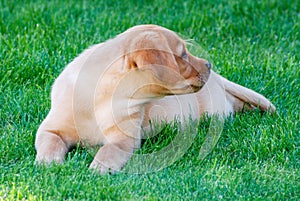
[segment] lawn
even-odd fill
[[[0,200],[221,200],[300,200],[300,137],[299,133],[300,73],[300,3],[294,0],[244,1],[225,0],[205,1],[125,1],[58,1],[28,1],[0,0],[0,92]],[[204,160],[200,160],[199,153],[209,127],[209,120],[201,120],[196,127],[197,131],[192,143],[183,156],[170,165],[161,170],[142,174],[121,173],[101,176],[88,170],[89,163],[93,160],[91,152],[84,148],[76,148],[69,153],[64,165],[53,165],[47,168],[34,165],[35,152],[34,143],[37,128],[50,109],[50,90],[54,80],[68,63],[82,51],[93,44],[102,42],[117,35],[132,26],[147,23],[158,24],[176,32],[186,39],[191,39],[203,49],[214,65],[214,70],[229,79],[261,93],[270,99],[278,109],[278,115],[261,114],[258,110],[235,115],[234,119],[226,119],[223,131],[215,148]],[[150,152],[157,148],[163,148],[174,136],[177,124],[166,124],[159,136],[145,141],[141,151]]]

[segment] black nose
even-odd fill
[[[208,69],[211,69],[212,66],[211,63],[208,62],[205,64]]]

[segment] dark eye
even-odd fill
[[[183,59],[187,59],[187,55],[188,56],[186,51],[184,51],[181,56]]]

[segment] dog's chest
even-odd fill
[[[199,104],[197,100],[197,97],[192,94],[188,94],[186,95],[168,96],[161,99],[155,100],[150,103],[146,106],[145,119],[154,119],[158,121],[165,121],[169,122],[174,120],[175,118],[180,121],[183,122],[187,121],[191,118],[192,119],[197,119],[200,117],[199,110]]]
[[[97,105],[93,113],[89,119],[83,119],[80,123],[80,130],[79,135],[82,142],[87,145],[92,145],[90,146],[105,144],[110,138],[112,136],[120,134],[128,136],[132,136],[138,138],[140,133],[143,111],[142,107],[127,107],[128,103],[125,101],[120,102],[116,101],[110,101],[110,102]]]

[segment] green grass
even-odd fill
[[[300,97],[300,3],[294,0],[276,1],[229,0],[201,1],[149,1],[145,4],[141,1],[132,1],[124,3],[117,1],[20,1],[0,0],[0,92],[0,200],[142,200],[218,200],[222,199],[233,200],[300,200],[299,108]],[[92,159],[89,151],[83,148],[74,149],[67,157],[65,164],[52,166],[48,168],[35,166],[33,161],[35,156],[34,142],[36,129],[51,107],[49,95],[52,83],[68,62],[90,45],[104,41],[134,25],[149,23],[161,25],[173,30],[185,38],[192,39],[206,51],[214,65],[215,70],[229,79],[253,89],[265,95],[275,104],[278,110],[278,115],[261,115],[258,111],[235,115],[234,119],[225,121],[224,129],[217,145],[211,154],[202,161],[197,157],[209,125],[207,121],[199,121],[199,130],[192,145],[184,155],[172,165],[160,171],[146,174],[121,174],[101,176],[90,172],[87,168]],[[161,135],[145,142],[142,151],[149,152],[165,146],[170,140],[169,133],[174,133],[174,128],[167,124]]]

